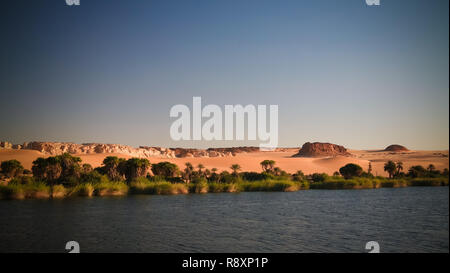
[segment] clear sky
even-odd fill
[[[192,105],[192,96],[201,96],[205,104],[279,104],[279,146],[299,146],[308,141],[324,141],[340,144],[353,149],[374,149],[397,143],[412,149],[449,149],[449,0],[381,0],[381,7],[368,7],[363,0],[310,0],[306,1],[224,0],[141,1],[81,0],[81,6],[66,6],[65,0],[8,0],[0,10],[0,139],[18,143],[32,140],[116,143],[134,145],[198,147],[258,145],[252,142],[203,142],[193,141],[175,142],[170,139],[169,128],[173,120],[169,116],[170,107],[176,104]]]

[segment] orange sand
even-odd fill
[[[203,157],[191,158],[176,158],[172,159],[153,157],[148,158],[152,164],[163,161],[168,161],[176,164],[183,170],[185,162],[189,162],[196,166],[201,163],[207,168],[216,168],[220,171],[225,170],[231,171],[229,167],[233,164],[237,164],[241,165],[243,171],[261,171],[260,162],[265,159],[275,160],[277,166],[286,171],[292,173],[301,170],[306,174],[317,172],[324,172],[331,175],[341,167],[348,163],[355,163],[360,165],[367,171],[369,161],[372,162],[373,174],[387,176],[383,169],[383,164],[389,160],[404,162],[404,172],[413,165],[422,165],[425,167],[433,163],[437,169],[441,170],[449,167],[449,151],[413,151],[396,153],[380,151],[349,150],[355,156],[351,157],[317,158],[306,158],[290,157],[298,151],[298,149],[283,149],[283,151],[269,152],[242,153],[232,157],[215,157],[207,158]],[[19,160],[25,168],[31,169],[32,163],[37,157],[45,157],[49,156],[33,150],[22,150],[0,149],[0,161],[15,159]],[[111,155],[126,158],[130,158],[131,156],[120,154],[83,154],[75,156],[81,157],[83,163],[88,163],[95,167],[100,166],[104,158]]]

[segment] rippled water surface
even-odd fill
[[[119,198],[80,198],[64,200],[44,200],[0,201],[0,252],[65,252],[65,242],[75,240],[80,244],[81,252],[365,252],[366,241],[378,241],[382,252],[449,252],[449,187],[412,187],[398,189],[354,190],[312,190],[289,193],[279,192],[263,192],[177,195],[173,196],[130,196]]]

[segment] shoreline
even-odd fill
[[[75,197],[97,197],[139,195],[167,195],[190,194],[225,193],[256,192],[293,192],[303,190],[347,190],[416,187],[433,187],[448,186],[449,182],[448,178],[425,178],[403,179],[375,179],[347,179],[349,180],[338,179],[321,182],[298,182],[286,180],[247,181],[234,183],[193,183],[189,184],[181,183],[173,183],[165,181],[151,182],[133,182],[129,184],[122,182],[115,182],[92,184],[94,183],[86,183],[80,184],[74,187],[65,187],[61,185],[48,186],[41,182],[37,182],[32,184],[16,184],[0,185],[0,200],[48,199],[69,199]]]

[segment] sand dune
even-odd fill
[[[233,157],[197,157],[175,158],[171,159],[154,157],[149,157],[150,163],[157,163],[163,161],[168,161],[177,164],[180,168],[184,168],[184,163],[189,162],[196,166],[201,163],[207,168],[217,168],[219,171],[228,170],[231,164],[237,164],[241,165],[243,171],[261,171],[260,162],[265,159],[271,159],[276,161],[276,166],[288,172],[293,173],[300,169],[306,174],[317,172],[323,172],[332,174],[345,164],[352,163],[360,164],[366,171],[371,161],[374,174],[386,176],[383,167],[385,162],[390,160],[403,162],[405,170],[414,165],[419,165],[428,166],[428,164],[434,164],[436,168],[441,170],[449,167],[449,151],[412,151],[395,153],[382,151],[373,151],[351,150],[353,157],[346,157],[342,156],[325,158],[292,157],[299,149],[283,149],[279,151],[268,152],[240,153]],[[32,163],[36,158],[49,156],[33,150],[24,150],[0,149],[0,161],[15,159],[19,160],[25,168],[31,169]],[[95,167],[100,166],[103,160],[107,156],[116,156],[126,158],[132,157],[124,154],[80,154],[82,155],[75,155],[80,157],[84,163],[88,163]]]

